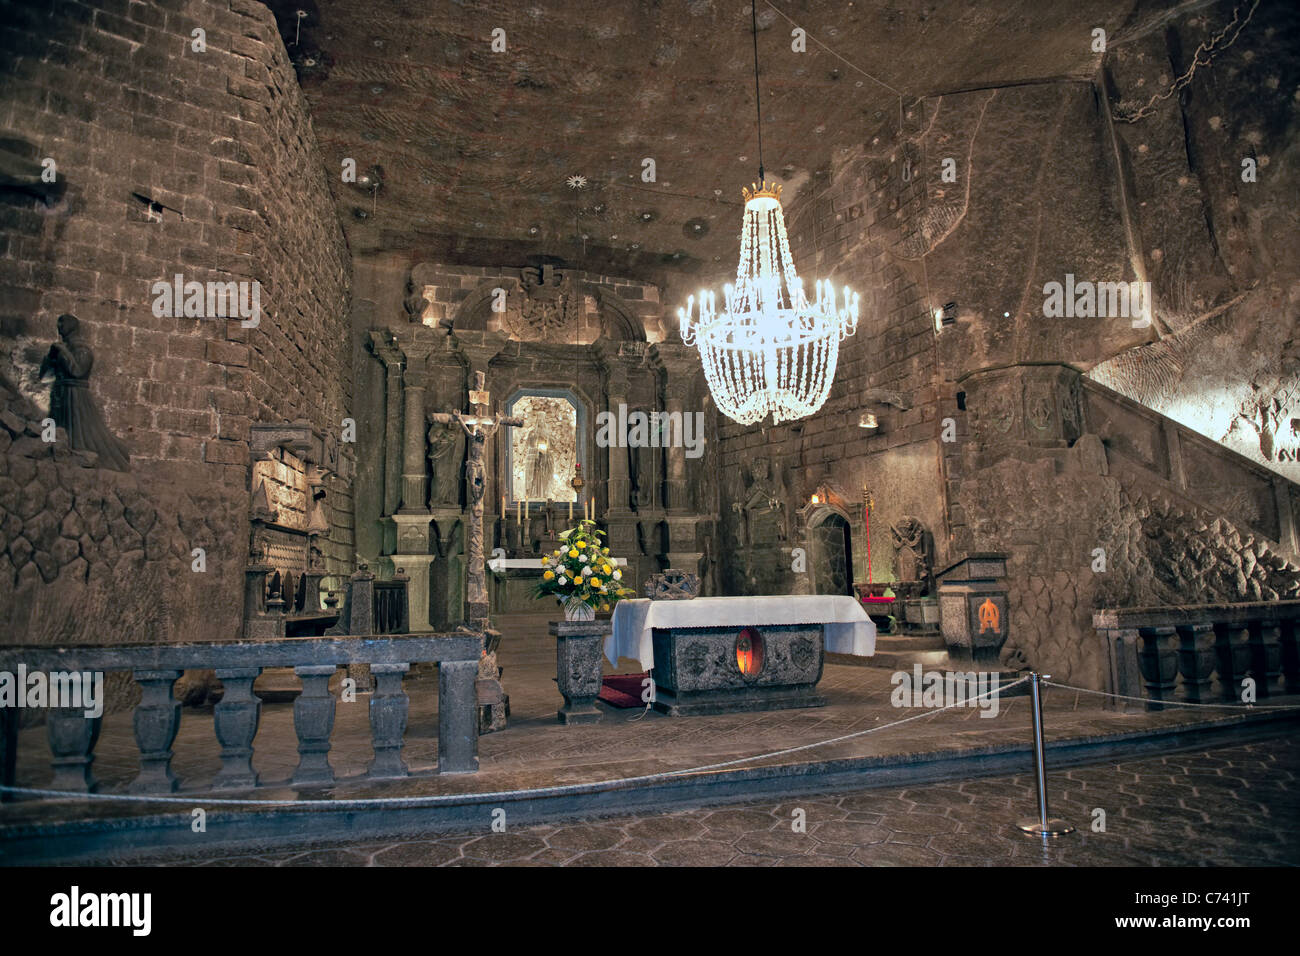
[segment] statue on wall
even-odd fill
[[[51,371],[55,376],[51,396],[50,415],[57,427],[66,430],[72,449],[96,452],[100,466],[118,471],[129,471],[129,451],[107,428],[90,393],[88,382],[94,363],[94,357],[81,332],[79,320],[72,314],[63,314],[58,317],[58,331],[63,341],[53,343],[37,374],[38,381]]]
[[[931,595],[933,580],[933,544],[929,533],[916,516],[904,515],[896,526],[891,526],[890,530],[898,555],[899,582],[920,585],[918,597]]]
[[[422,323],[424,314],[429,303],[415,283],[412,270],[408,275],[405,288],[405,295],[403,305],[409,321],[413,323]]]
[[[457,485],[460,470],[457,452],[459,445],[459,436],[455,428],[439,423],[433,423],[427,431],[427,455],[431,470],[429,507],[433,507],[457,504],[459,498]]]
[[[550,491],[553,480],[555,468],[548,442],[544,439],[539,439],[534,442],[534,451],[527,465],[526,497],[530,500],[547,500],[550,496]]]

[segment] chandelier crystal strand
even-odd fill
[[[690,297],[678,314],[684,343],[698,347],[708,384],[720,411],[740,424],[753,424],[771,415],[774,423],[808,417],[826,402],[837,366],[839,342],[856,332],[860,297],[845,287],[841,306],[835,285],[829,280],[815,282],[813,301],[809,302],[791,256],[780,199],[781,186],[764,181],[742,191],[746,200],[735,286],[726,285],[720,314],[711,290]]]

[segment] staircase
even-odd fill
[[[920,664],[923,669],[940,668],[946,669],[949,664],[949,657],[942,636],[938,633],[913,635],[877,635],[876,650],[874,657],[860,660],[869,666],[895,670],[910,670],[914,664]]]

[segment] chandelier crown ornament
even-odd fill
[[[780,201],[782,188],[779,183],[764,180],[759,183],[751,184],[752,190],[742,186],[742,194],[746,201],[759,197],[766,197]]]

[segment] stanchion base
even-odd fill
[[[1075,831],[1075,827],[1060,819],[1052,818],[1047,820],[1045,825],[1039,820],[1023,821],[1017,824],[1018,828],[1026,833],[1043,837],[1052,837],[1064,835]]]

